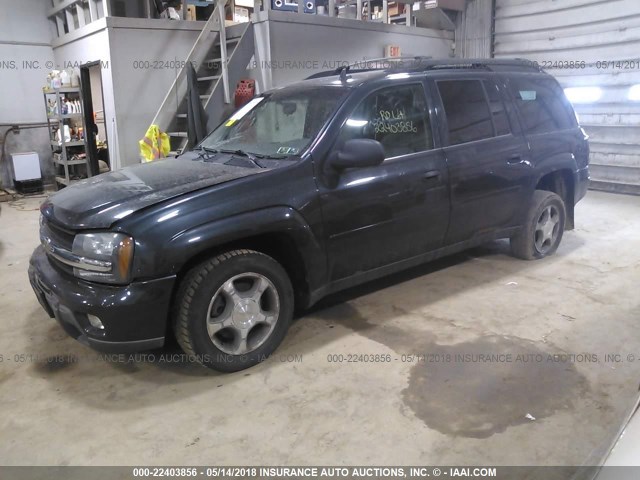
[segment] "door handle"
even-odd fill
[[[524,162],[521,155],[517,154],[514,154],[507,159],[507,163],[511,165],[519,164],[524,163]]]
[[[440,172],[437,170],[431,170],[433,171],[429,171],[423,174],[423,180],[427,181],[432,179],[437,178],[440,176]]]

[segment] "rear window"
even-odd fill
[[[576,126],[575,118],[571,107],[566,99],[562,90],[555,80],[548,78],[541,79],[521,78],[514,77],[510,79],[510,86],[526,133],[536,134],[552,132],[558,130],[567,129]]]

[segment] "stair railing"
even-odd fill
[[[228,68],[227,45],[226,37],[225,18],[225,9],[221,8],[219,11],[220,18],[220,22],[222,26],[220,33],[221,66],[222,68],[222,78],[224,91],[224,95],[225,103],[229,104],[231,102],[230,98],[229,85]],[[221,0],[225,2],[229,0],[227,0]]]
[[[225,21],[225,6],[228,0],[218,0],[214,10],[190,51],[185,62],[178,71],[176,77],[155,116],[152,123],[159,126],[162,131],[167,131],[177,114],[178,110],[188,91],[187,72],[187,66],[192,63],[197,71],[207,59],[207,55],[219,34],[221,54],[220,62],[221,66],[225,102],[230,103],[228,76]]]

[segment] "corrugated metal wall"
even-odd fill
[[[496,0],[494,49],[496,57],[521,57],[538,61],[544,69],[558,78],[563,87],[601,87],[602,97],[594,103],[575,104],[580,120],[591,139],[591,169],[594,188],[633,193],[640,193],[640,101],[630,101],[628,97],[631,86],[640,84],[640,0]],[[586,62],[574,68],[561,68],[554,63],[562,61],[562,67],[571,62]]]
[[[466,58],[490,58],[492,51],[491,38],[493,10],[493,0],[471,0],[467,2],[465,10],[457,16],[456,25],[456,47],[455,52],[457,57]]]

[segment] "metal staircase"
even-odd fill
[[[171,141],[171,155],[179,154],[184,150],[188,142],[187,99],[188,86],[187,77],[187,67],[191,62],[195,67],[200,98],[208,117],[208,131],[218,125],[225,115],[233,109],[231,102],[231,88],[246,75],[246,69],[254,53],[254,38],[253,25],[249,23],[239,24],[225,27],[224,6],[227,0],[219,0],[214,11],[204,27],[189,54],[184,67],[180,70],[167,94],[152,123],[158,125],[161,130],[169,134]]]

